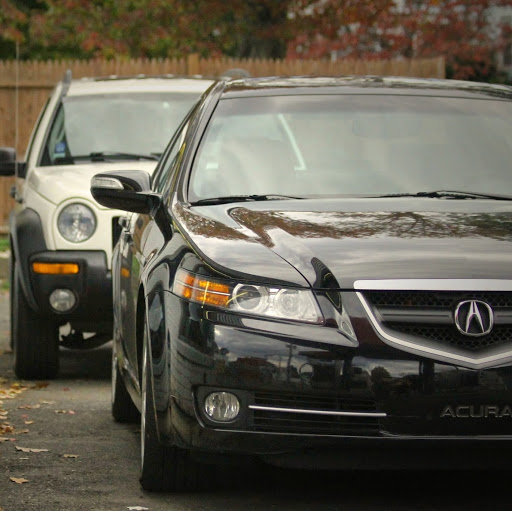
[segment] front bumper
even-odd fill
[[[364,317],[356,318],[359,343],[352,344],[332,327],[312,327],[324,331],[329,343],[312,341],[311,326],[295,327],[294,335],[287,335],[285,327],[273,322],[205,311],[166,293],[167,317],[173,317],[172,323],[167,324],[167,343],[153,344],[153,371],[156,403],[162,440],[172,442],[198,453],[259,456],[272,463],[285,466],[337,468],[399,468],[416,464],[421,468],[441,465],[447,467],[481,465],[489,455],[498,465],[507,463],[511,457],[505,454],[512,446],[512,367],[506,366],[475,370],[417,356],[383,344]],[[212,422],[204,411],[204,399],[212,390],[235,393],[241,404],[241,412],[237,420],[224,424]],[[335,342],[336,334],[342,341]]]
[[[30,284],[34,299],[40,313],[46,317],[52,317],[58,322],[63,323],[70,322],[77,328],[86,331],[110,330],[112,323],[112,287],[111,272],[107,268],[106,254],[101,251],[46,251],[37,253],[31,256],[29,262],[29,270]],[[75,294],[77,301],[76,305],[68,312],[55,312],[49,304],[49,296],[56,289],[69,289]],[[33,262],[48,263],[74,263],[78,265],[79,269],[78,273],[61,275],[35,273],[32,269]]]

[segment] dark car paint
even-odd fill
[[[176,204],[172,213],[198,252],[205,255],[216,269],[235,274],[240,278],[279,282],[297,286],[325,287],[318,269],[325,266],[337,281],[337,288],[353,289],[354,280],[387,278],[392,279],[419,278],[512,278],[510,255],[512,247],[512,202],[461,200],[444,200],[424,198],[376,199],[338,199],[238,203],[219,206],[187,207]]]
[[[311,462],[318,467],[367,466],[377,453],[382,454],[378,468],[396,465],[398,437],[410,465],[428,466],[414,449],[453,449],[454,457],[437,457],[436,463],[444,467],[477,459],[461,455],[464,447],[489,446],[492,438],[503,448],[510,447],[512,418],[512,371],[508,364],[480,370],[436,360],[391,347],[375,332],[353,290],[355,280],[385,278],[510,278],[511,203],[484,200],[398,199],[348,199],[260,202],[197,207],[187,204],[183,189],[188,173],[182,172],[172,204],[164,204],[175,234],[167,241],[152,217],[134,215],[129,230],[114,252],[114,272],[127,267],[127,278],[120,278],[120,289],[114,289],[115,317],[114,346],[130,393],[140,408],[140,320],[145,313],[150,328],[151,366],[161,440],[202,453],[252,454],[277,464],[303,466]],[[246,317],[186,302],[170,292],[176,267],[180,265],[219,277],[315,288],[326,322],[315,326]],[[194,397],[216,389],[231,389],[245,406],[253,402],[257,393],[313,398],[317,396],[345,400],[347,409],[367,409],[387,415],[359,425],[346,420],[346,433],[321,432],[314,434],[258,430],[253,412],[246,412],[234,423],[219,425],[206,419]],[[334,300],[328,293],[340,294],[353,322],[358,342],[342,333]],[[300,233],[286,214],[308,212],[311,218],[330,217],[339,227],[312,221]],[[188,140],[182,166],[186,170],[197,146],[196,138]],[[251,90],[233,85],[227,96],[253,94]],[[487,90],[469,87],[456,95],[487,94]],[[215,97],[204,108],[210,112],[214,109]],[[209,115],[202,116],[198,125],[207,123]],[[139,319],[137,326],[123,318]],[[348,449],[354,456],[338,456]],[[443,85],[433,84],[437,95]],[[278,93],[287,93],[285,82]]]

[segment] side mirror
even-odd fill
[[[98,203],[109,208],[144,214],[151,214],[161,202],[161,195],[151,191],[151,178],[149,173],[141,170],[130,170],[128,171],[116,171],[97,174],[91,179],[91,194]]]
[[[26,166],[24,162],[16,162],[16,152],[14,148],[10,147],[0,147],[0,176],[12,176],[16,174],[16,169],[18,177],[25,177],[25,170]]]

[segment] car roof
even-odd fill
[[[325,94],[393,94],[447,96],[453,95],[460,96],[489,96],[512,100],[512,86],[446,79],[381,76],[297,77],[282,77],[248,78],[226,81],[223,93],[223,97],[274,95]]]
[[[150,76],[142,75],[131,77],[116,77],[88,78],[76,79],[71,81],[66,96],[98,95],[111,94],[153,92],[200,93],[206,90],[215,80],[198,77],[156,76]]]

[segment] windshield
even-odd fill
[[[512,194],[512,102],[498,100],[408,95],[330,95],[286,96],[223,99],[219,104],[195,159],[189,186],[189,198],[191,202],[222,196],[264,194],[295,196],[377,195],[412,193],[434,190],[452,190],[492,194]]]
[[[72,164],[79,160],[82,164],[92,157],[93,162],[101,158],[110,160],[118,158],[125,160],[159,156],[182,120],[198,97],[199,93],[151,93],[145,92],[71,97],[65,97],[51,127],[42,158],[42,165]]]

